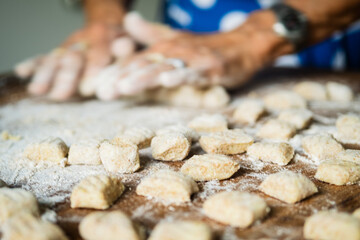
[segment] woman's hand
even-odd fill
[[[105,85],[100,86],[97,90],[97,96],[102,99],[113,99],[123,95],[133,95],[141,93],[148,89],[159,87],[173,87],[184,84],[189,84],[201,86],[216,85],[222,85],[228,87],[238,86],[246,82],[254,73],[279,56],[292,51],[293,47],[283,39],[277,36],[272,30],[272,25],[275,20],[271,12],[261,11],[261,13],[254,13],[244,25],[232,32],[206,35],[195,35],[186,33],[174,32],[172,36],[153,45],[143,52],[134,56],[121,66],[112,66],[105,70],[99,75]],[[127,29],[131,36],[132,31]]]
[[[126,37],[120,25],[111,25],[103,23],[91,23],[84,28],[74,33],[62,44],[48,54],[25,61],[16,66],[15,71],[18,75],[25,78],[32,76],[32,80],[28,87],[30,93],[36,95],[42,95],[49,94],[50,99],[59,100],[64,100],[74,95],[79,90],[80,94],[84,96],[92,96],[95,92],[95,78],[99,72],[112,61],[112,52],[119,58],[126,57],[134,52],[134,43],[130,38]]]

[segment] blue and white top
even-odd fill
[[[229,31],[234,29],[241,25],[246,19],[248,14],[253,11],[263,8],[268,8],[273,4],[282,0],[167,0],[165,6],[164,21],[173,28],[186,30],[201,33],[221,31]],[[275,63],[276,66],[281,66],[296,67],[298,66],[324,68],[339,70],[349,69],[356,70],[360,70],[360,20],[351,25],[348,29],[342,32],[338,32],[328,39],[320,43],[308,48],[297,54],[283,56],[277,59]]]

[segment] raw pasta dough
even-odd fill
[[[136,145],[137,145],[139,149],[141,149],[149,147],[152,139],[155,135],[155,133],[151,130],[147,128],[143,127],[136,127],[126,130],[124,133],[117,136],[113,139],[113,143],[117,143],[122,144],[120,143],[124,141],[127,142],[131,142]]]
[[[295,85],[293,89],[294,91],[303,97],[308,100],[322,101],[326,101],[327,99],[327,93],[326,89],[324,85],[316,82],[308,81],[304,81]]]
[[[123,192],[125,188],[121,181],[114,177],[110,177],[106,175],[92,175],[84,179],[73,188],[70,199],[71,203],[71,208],[84,208],[105,209],[109,208],[120,196]]]
[[[307,103],[305,99],[298,94],[294,92],[286,90],[282,90],[269,94],[264,98],[265,107],[271,110],[281,110],[295,108],[306,108]]]
[[[68,152],[68,148],[67,146],[62,139],[58,138],[49,138],[37,143],[31,144],[26,147],[24,151],[24,156],[31,160],[38,162],[41,161],[53,162],[54,163],[61,164],[63,160],[66,156]]]
[[[145,234],[144,230],[132,222],[130,218],[120,210],[108,212],[94,212],[89,214],[80,222],[79,231],[81,236],[86,240],[97,240],[101,239],[112,240],[141,240],[145,239]]]
[[[66,240],[68,239],[61,229],[56,225],[52,223],[39,219],[30,214],[26,212],[22,212],[6,221],[2,227],[3,236],[3,240]]]
[[[239,106],[238,105],[235,111],[234,110],[233,118],[237,123],[246,124],[254,124],[265,112],[265,108],[264,104],[261,100],[253,99],[248,99],[243,101],[242,101]]]
[[[139,169],[140,167],[139,151],[137,145],[136,145],[129,141],[123,140],[117,140],[115,144],[115,142],[104,141],[101,145],[100,148],[100,158],[103,164],[105,169],[110,172],[119,173],[132,173]]]
[[[350,102],[353,100],[354,96],[353,92],[349,86],[335,82],[328,82],[326,85],[327,92],[328,96],[331,101],[346,102]]]
[[[360,140],[360,117],[356,115],[350,114],[346,114],[348,115],[343,115],[338,118],[336,122],[336,125],[338,134],[338,138],[340,138],[340,140],[349,141],[355,141],[359,142]]]
[[[336,141],[331,135],[325,134],[323,135],[313,135],[307,136],[302,139],[302,146],[305,152],[317,161],[318,160],[323,160],[328,159],[340,152],[344,150],[341,144]]]
[[[315,240],[319,239],[334,240],[360,240],[360,220],[350,214],[333,211],[322,211],[317,213],[306,219],[304,227],[304,237],[307,239],[311,239]]]
[[[295,126],[286,122],[275,119],[272,119],[267,121],[264,125],[262,125],[257,133],[257,136],[261,138],[267,139],[286,140],[290,139],[291,138],[296,134],[296,130]]]
[[[323,162],[319,165],[316,173],[315,178],[322,181],[333,184],[338,185],[352,184],[360,180],[360,165],[353,162],[333,160],[329,160]]]
[[[306,128],[310,123],[313,115],[311,111],[304,109],[288,109],[290,110],[285,110],[279,114],[278,120],[283,121],[293,125],[298,130],[300,130]]]
[[[206,224],[202,222],[198,221],[191,221],[186,221],[162,222],[157,224],[150,236],[149,240],[203,240],[212,240],[212,233],[210,227]]]
[[[170,170],[160,170],[144,178],[137,187],[136,194],[155,198],[170,202],[184,202],[189,201],[192,194],[199,191],[199,189],[196,183],[192,178],[181,173]]]
[[[12,189],[4,187],[0,189],[0,223],[4,223],[8,219],[13,216],[21,212],[27,212],[36,216],[39,216],[39,211],[37,201],[34,195],[29,192],[19,188]]]
[[[318,192],[317,188],[314,183],[305,176],[301,174],[288,171],[283,171],[268,176],[261,184],[259,188],[266,194],[285,202],[290,203],[295,203],[301,201],[301,200]]]
[[[206,115],[206,114],[195,118],[191,121],[188,124],[188,128],[189,127],[200,133],[219,132],[223,131],[228,129],[228,124],[226,118],[222,115],[218,114],[210,115]]]
[[[72,165],[75,164],[96,165],[100,165],[101,163],[100,155],[99,153],[100,141],[99,141],[95,139],[88,139],[90,140],[85,140],[75,143],[70,146],[68,160],[68,164]]]
[[[181,169],[181,172],[191,177],[195,180],[198,181],[221,180],[229,178],[236,172],[240,169],[240,165],[238,161],[233,160],[229,157],[224,155],[210,154],[206,154],[202,155],[195,155],[185,162]]]
[[[253,137],[249,136],[239,129],[233,130],[226,130],[222,132],[210,133],[212,134],[202,136],[199,141],[202,149],[208,153],[223,154],[237,154],[245,152],[247,149],[254,141]]]
[[[236,191],[230,192],[224,192],[218,193],[212,196],[206,200],[203,206],[204,211],[207,216],[211,218],[224,224],[230,225],[234,227],[238,227],[245,228],[267,215],[270,210],[265,201],[260,197],[254,194],[244,192]]]
[[[289,144],[284,142],[257,142],[252,145],[248,148],[247,153],[250,157],[261,160],[266,162],[270,162],[275,163],[279,165],[286,165],[290,162],[294,155],[294,151],[293,147]]]

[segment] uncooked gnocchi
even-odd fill
[[[189,127],[200,133],[219,132],[223,131],[228,129],[228,125],[227,120],[224,116],[219,114],[209,115],[205,114],[195,118],[191,121],[188,124],[188,128]]]
[[[288,109],[290,110],[285,110],[280,113],[278,117],[279,120],[282,121],[286,122],[293,125],[298,130],[300,130],[306,128],[310,123],[313,115],[311,111],[304,109]]]
[[[116,136],[112,141],[112,142],[116,144],[119,142],[120,146],[123,141],[127,142],[131,142],[136,145],[137,145],[139,149],[141,149],[149,147],[152,139],[155,135],[155,133],[151,130],[147,128],[143,127],[135,127],[133,128],[127,129],[124,133]]]
[[[144,178],[137,187],[136,192],[139,195],[150,197],[170,202],[183,202],[190,201],[192,194],[199,191],[199,189],[196,183],[192,178],[181,173],[170,170],[159,170]]]
[[[267,162],[270,162],[275,163],[279,165],[287,165],[292,159],[294,155],[294,151],[293,147],[289,144],[284,142],[257,142],[252,145],[247,149],[247,153],[250,157]]]
[[[313,182],[305,176],[299,173],[295,173],[290,171],[283,171],[268,176],[260,185],[260,190],[268,195],[288,203],[295,203],[301,201],[301,200],[310,196],[318,192],[317,188]]]
[[[230,97],[226,90],[221,86],[212,86],[204,91],[203,96],[202,103],[202,107],[206,108],[207,109],[217,109],[222,107],[226,107],[230,101]]]
[[[224,192],[218,193],[212,196],[206,200],[203,206],[204,211],[207,216],[217,221],[234,227],[238,227],[245,228],[251,225],[256,221],[261,219],[267,215],[270,210],[265,201],[260,197],[254,194],[244,192],[236,191],[229,192]]]
[[[73,188],[70,199],[71,204],[71,208],[85,208],[102,209],[106,209],[110,207],[120,196],[123,192],[125,188],[121,181],[114,177],[110,177],[106,175],[93,175],[85,178]]]
[[[34,195],[29,192],[19,188],[9,189],[11,188],[2,187],[4,188],[0,188],[0,223],[4,223],[8,219],[13,216],[21,212],[26,212],[34,215],[35,216],[39,216],[39,211],[37,201]]]
[[[26,212],[22,212],[12,217],[3,224],[2,229],[3,236],[2,240],[66,240],[68,239],[60,228],[54,224],[37,218],[30,214]]]
[[[328,159],[331,158],[338,153],[344,150],[341,144],[336,141],[331,135],[327,134],[321,134],[317,135],[313,135],[307,136],[302,139],[302,147],[306,153],[312,157],[315,161]]]
[[[129,141],[123,140],[117,140],[116,143],[107,141],[105,141],[101,144],[99,149],[101,162],[103,163],[105,169],[110,172],[117,173],[132,173],[140,168],[139,149],[136,145]]]
[[[303,97],[308,100],[322,101],[326,101],[327,99],[327,92],[325,86],[319,83],[311,81],[304,81],[295,85],[293,89],[294,91]]]
[[[108,212],[94,212],[89,214],[80,222],[79,229],[80,235],[86,240],[97,240],[101,239],[112,240],[141,240],[145,239],[145,234],[144,230],[137,225],[133,223],[129,217],[120,210]]]
[[[68,161],[67,163],[71,165],[75,164],[96,165],[100,165],[101,163],[100,155],[99,153],[100,141],[99,141],[95,139],[91,139],[89,140],[83,140],[78,142],[71,145],[69,151]]]
[[[254,141],[253,137],[245,133],[239,129],[235,129],[233,130],[227,130],[220,132],[211,133],[208,135],[201,136],[199,142],[203,150],[208,153],[221,154],[225,154],[229,155],[234,154],[244,153],[247,149]]]
[[[236,161],[227,156],[223,155],[213,154],[206,154],[202,155],[195,155],[185,162],[181,169],[181,173],[188,175],[197,181],[221,180],[229,178],[236,172],[240,169],[240,164]]]
[[[152,139],[151,144],[152,155],[154,159],[158,160],[169,161],[177,161],[185,159],[190,152],[192,140],[190,135],[186,133],[179,132],[170,130],[162,130],[157,132],[157,136]]]
[[[351,141],[360,141],[360,118],[358,115],[350,114],[346,114],[348,115],[343,115],[338,118],[336,122],[336,126],[338,134],[338,136],[337,136],[340,140]]]
[[[354,96],[353,92],[349,86],[335,82],[328,82],[326,85],[327,92],[328,96],[331,101],[345,102],[349,102],[353,100]]]
[[[287,139],[289,139],[293,137],[296,133],[296,129],[294,125],[287,123],[289,122],[282,121],[275,119],[270,119],[272,120],[268,120],[265,124],[261,126],[257,133],[257,136],[264,139],[289,140]]]
[[[286,90],[280,90],[265,96],[264,101],[266,108],[272,110],[281,110],[295,108],[306,108],[307,104],[305,99],[298,94],[294,92]]]
[[[198,221],[192,221],[188,220],[186,221],[162,222],[157,224],[150,236],[149,240],[203,240],[212,240],[212,235],[211,228],[206,224],[202,222]]]
[[[243,101],[242,101],[240,105],[236,107],[235,112],[234,110],[233,118],[237,123],[246,124],[254,124],[265,112],[265,108],[264,104],[261,100],[253,99],[248,99]]]
[[[337,240],[360,240],[360,220],[353,216],[347,213],[338,212],[334,211],[322,211],[317,213],[306,219],[304,227],[304,237],[307,239],[318,240],[316,239]]]
[[[341,185],[357,183],[360,179],[360,165],[353,162],[333,160],[329,160],[323,162],[319,165],[316,173],[315,178],[321,181],[336,185]]]
[[[353,216],[359,219],[360,221],[360,208],[357,209],[353,212]]]
[[[63,160],[66,156],[68,153],[68,148],[67,146],[62,139],[58,138],[48,138],[38,143],[31,144],[26,147],[24,151],[24,156],[33,161],[39,162],[40,161],[44,161],[51,162],[59,164],[61,164]]]
[[[360,165],[360,150],[347,149],[347,150],[342,151],[338,153],[338,154],[333,157],[333,160],[338,161],[346,161],[355,163]]]

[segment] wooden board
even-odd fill
[[[218,240],[247,239],[302,239],[302,229],[305,218],[319,210],[331,209],[335,208],[341,211],[351,212],[360,206],[360,185],[342,186],[336,186],[320,182],[313,178],[316,168],[310,167],[306,162],[300,161],[291,162],[288,166],[283,167],[267,164],[260,168],[242,155],[232,157],[241,161],[241,169],[231,179],[213,183],[199,183],[200,192],[194,195],[192,203],[181,205],[165,205],[136,195],[135,190],[138,180],[127,183],[127,189],[124,194],[109,210],[121,209],[133,217],[135,221],[146,227],[148,233],[162,219],[172,217],[176,219],[193,219],[202,220],[210,224],[214,231]],[[271,209],[270,214],[262,221],[247,229],[230,228],[205,217],[200,210],[204,200],[202,193],[204,189],[215,192],[223,190],[234,189],[254,192],[265,198]],[[313,180],[319,190],[318,194],[297,204],[285,204],[258,191],[257,187],[260,183],[263,176],[276,172],[283,169],[287,169],[303,173]],[[241,89],[232,91],[231,95],[236,96],[253,91],[264,85],[272,85],[291,81],[310,80],[323,82],[333,80],[350,84],[357,93],[360,89],[360,73],[338,73],[322,72],[288,69],[272,69],[258,74],[252,82]],[[54,207],[58,222],[71,239],[81,239],[78,233],[78,224],[82,217],[93,211],[88,209],[71,209],[68,200]],[[25,94],[23,85],[14,78],[6,78],[7,82],[0,89],[0,104],[14,103],[19,99],[29,97]],[[339,109],[312,109],[317,113],[327,117],[336,117],[339,112],[344,113],[349,110],[343,108]],[[148,163],[155,160],[142,158],[142,167],[140,172],[145,170]],[[192,150],[190,156],[194,154],[203,153],[199,146],[195,145]],[[178,169],[182,166],[183,162],[167,163],[172,168]],[[348,147],[360,149],[358,145],[348,145]]]

